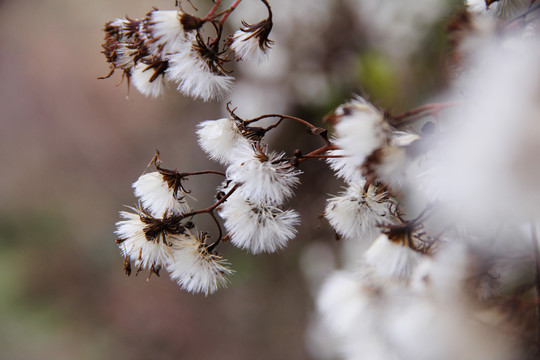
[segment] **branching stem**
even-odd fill
[[[234,187],[218,201],[216,203],[209,207],[204,209],[198,210],[188,213],[181,215],[181,219],[205,213],[209,213],[212,212],[220,205],[229,197],[236,191],[239,186],[237,184],[233,186]]]
[[[224,14],[219,23],[222,26],[225,22],[229,16],[235,9],[238,6],[242,0],[235,0],[235,1],[224,13]]]

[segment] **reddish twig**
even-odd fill
[[[236,0],[224,13],[224,14],[219,23],[220,26],[224,26],[223,25],[229,16],[235,9],[240,3],[243,0]]]
[[[220,5],[221,4],[221,0],[216,0],[213,6],[202,21],[207,21],[212,19],[217,9]]]

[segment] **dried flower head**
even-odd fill
[[[282,154],[273,153],[265,154],[260,148],[250,159],[233,163],[227,170],[227,177],[236,183],[241,185],[238,190],[244,198],[255,203],[262,203],[278,205],[293,195],[293,188],[298,185],[299,181],[298,176],[301,172],[292,167]]]
[[[248,250],[255,254],[263,252],[274,252],[281,249],[286,246],[287,242],[296,235],[296,231],[295,226],[299,224],[299,214],[293,210],[283,210],[270,204],[254,203],[244,199],[239,193],[234,193],[220,208],[219,214],[225,221],[225,226],[231,238],[231,242],[237,247]]]
[[[267,52],[273,41],[268,38],[272,28],[272,21],[270,17],[256,24],[252,25],[243,22],[244,27],[235,32],[232,38],[231,48],[235,53],[238,60],[243,60],[259,64],[267,59]]]
[[[397,202],[391,198],[385,187],[363,182],[356,184],[352,184],[341,195],[329,199],[325,211],[325,216],[338,234],[348,239],[373,241],[380,231],[377,225],[397,223],[399,220],[399,212],[397,208]]]

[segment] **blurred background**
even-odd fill
[[[165,167],[188,171],[222,168],[211,162],[197,146],[194,133],[198,122],[225,116],[225,102],[231,100],[239,116],[247,118],[267,113],[287,113],[323,126],[321,118],[356,93],[369,94],[373,102],[395,113],[430,100],[443,88],[450,75],[446,70],[449,48],[444,26],[460,5],[458,1],[429,0],[402,2],[371,0],[270,0],[274,13],[273,49],[268,63],[260,67],[234,63],[237,81],[224,103],[205,103],[183,97],[171,87],[163,98],[147,99],[132,89],[129,94],[118,73],[108,80],[96,80],[110,71],[101,52],[104,22],[127,15],[140,19],[154,7],[174,10],[174,1],[152,0],[83,1],[79,0],[1,0],[0,5],[0,156],[3,170],[0,179],[0,359],[216,359],[311,359],[305,344],[306,327],[313,307],[309,288],[302,271],[306,251],[316,246],[337,250],[333,233],[326,223],[317,219],[329,194],[339,192],[341,185],[322,163],[306,163],[296,198],[288,204],[299,211],[304,222],[286,250],[276,254],[252,256],[229,245],[220,250],[236,272],[229,287],[207,297],[185,293],[164,273],[147,281],[147,274],[126,277],[113,232],[122,205],[135,205],[131,185],[143,171],[158,148]],[[291,152],[298,147],[306,152],[321,145],[297,125],[287,124],[270,136],[271,147]],[[203,177],[186,183],[198,200],[196,208],[207,207],[212,201],[219,179]],[[243,18],[252,24],[267,16],[261,3],[245,0],[230,19],[231,33]],[[211,0],[192,1],[203,17],[211,5]],[[214,229],[205,218],[198,227]],[[196,13],[186,2],[183,10]]]

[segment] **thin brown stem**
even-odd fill
[[[332,144],[328,144],[307,154],[298,159],[298,162],[301,163],[308,160],[313,157],[323,154],[328,151],[338,149],[338,147]]]
[[[327,130],[316,126],[312,124],[307,121],[300,118],[286,115],[278,114],[267,114],[245,121],[246,124],[248,124],[262,120],[262,119],[274,117],[281,119],[274,127],[276,126],[284,119],[292,120],[300,123],[308,127],[310,134],[320,136],[327,145],[331,145],[327,135]]]
[[[424,117],[430,115],[435,116],[441,111],[447,108],[460,104],[462,102],[447,102],[445,103],[439,103],[427,104],[408,111],[402,113],[397,115],[392,116],[390,121],[392,126],[402,126],[407,125],[419,119],[417,117]]]
[[[212,211],[208,214],[212,217],[218,228],[219,233],[218,236],[217,240],[213,243],[207,248],[210,253],[214,250],[217,245],[221,242],[222,238],[222,229],[219,222],[216,217],[214,212]]]
[[[303,155],[302,158],[308,158],[306,159],[313,158],[320,159],[337,158],[342,158],[346,156],[342,155]]]
[[[188,213],[182,215],[181,218],[186,218],[197,215],[205,213],[209,213],[216,209],[221,204],[236,191],[239,186],[240,185],[234,185],[233,188],[218,201],[216,203],[209,207],[204,209],[198,210]]]
[[[286,115],[278,114],[267,114],[245,121],[248,124],[259,121],[263,119],[273,117],[293,120],[301,123],[305,125],[310,128],[317,128],[317,127],[307,121],[300,118]]]
[[[207,170],[203,171],[193,172],[184,173],[180,173],[180,177],[184,178],[185,177],[198,175],[209,174],[213,174],[220,175],[225,177],[226,175],[225,173],[217,171],[211,170]]]

